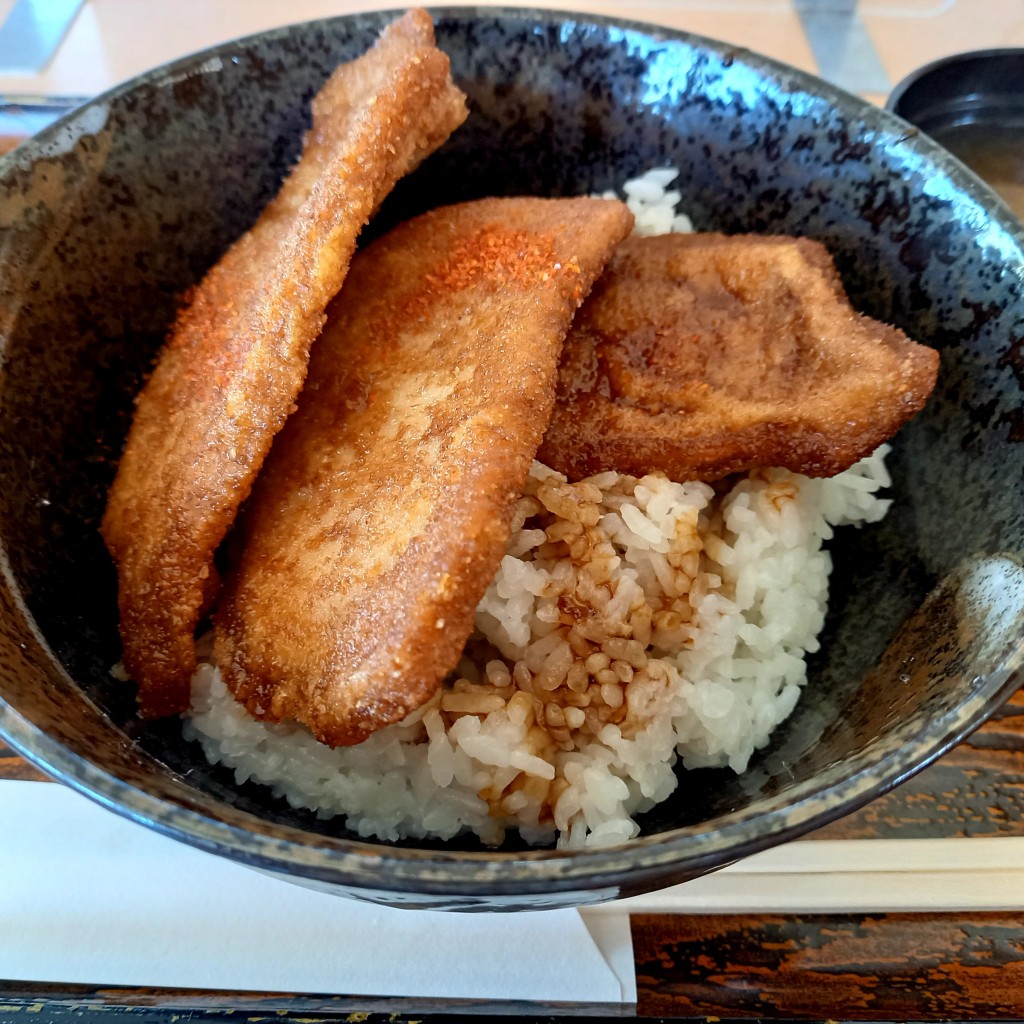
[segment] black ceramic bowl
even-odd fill
[[[856,305],[942,350],[940,384],[926,412],[898,437],[891,460],[894,506],[885,522],[838,541],[827,634],[798,709],[741,778],[723,770],[693,772],[672,799],[644,818],[642,837],[626,846],[590,852],[484,850],[471,842],[393,845],[359,840],[336,821],[322,822],[209,765],[173,722],[142,724],[130,692],[107,674],[118,657],[114,574],[96,530],[137,388],[166,330],[178,297],[252,220],[296,155],[312,94],[334,65],[363,51],[392,15],[376,13],[310,23],[226,45],[143,76],[78,110],[0,163],[0,332],[0,516],[3,550],[0,649],[0,732],[51,774],[119,812],[188,843],[299,881],[383,902],[432,907],[517,908],[594,902],[682,881],[811,829],[869,800],[932,760],[983,720],[1016,685],[1020,658],[1020,573],[1012,559],[977,563],[977,557],[1020,553],[1024,539],[1024,402],[1024,256],[1020,229],[971,174],[905,123],[797,71],[714,42],[645,26],[538,11],[438,10],[438,36],[471,103],[469,122],[388,200],[377,227],[439,203],[493,194],[574,194],[606,189],[651,166],[678,166],[687,207],[699,229],[802,233],[828,244]],[[882,657],[901,624],[964,558],[976,560],[967,585],[943,589],[892,656]]]

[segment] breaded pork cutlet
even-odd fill
[[[213,583],[213,555],[249,491],[274,437],[292,409],[306,373],[310,345],[322,329],[325,308],[344,280],[358,233],[397,180],[437,148],[466,117],[465,98],[451,83],[448,58],[435,48],[432,22],[426,13],[415,9],[389,26],[369,53],[337,69],[314,100],[312,122],[300,159],[251,230],[239,239],[196,287],[181,312],[149,382],[138,398],[133,422],[102,525],[103,536],[118,565],[123,662],[139,688],[140,713],[151,718],[183,711],[189,705],[189,681],[195,666],[194,632]]]
[[[399,227],[358,254],[314,351],[299,407],[275,442],[240,525],[240,563],[228,574],[215,622],[215,654],[226,683],[253,715],[270,720],[298,719],[330,746],[354,744],[423,704],[455,666],[471,631],[477,605],[498,567],[511,531],[511,518],[552,407],[560,346],[578,306],[633,220],[625,205],[604,199],[489,199],[433,211]]]
[[[537,458],[575,480],[607,469],[637,475],[660,470],[673,480],[713,480],[748,468],[778,466],[812,476],[832,476],[870,453],[923,407],[936,381],[939,353],[912,341],[901,331],[853,311],[826,248],[812,240],[778,237],[669,234],[629,239],[621,246],[576,319],[563,349],[555,410]]]

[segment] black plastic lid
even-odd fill
[[[894,90],[887,102],[887,108],[930,134],[941,134],[943,129],[979,122],[989,122],[1005,126],[1024,126],[1024,47],[976,51],[947,57],[922,67],[905,78]]]

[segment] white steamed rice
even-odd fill
[[[508,552],[478,608],[475,632],[454,675],[426,706],[355,747],[330,750],[298,724],[267,724],[253,719],[231,698],[202,641],[184,735],[199,740],[209,760],[233,767],[237,780],[263,782],[295,806],[311,808],[322,816],[345,815],[348,827],[363,836],[449,838],[466,829],[494,845],[513,827],[528,841],[573,848],[621,843],[638,834],[635,816],[669,796],[677,784],[675,762],[688,767],[727,766],[739,773],[795,705],[806,679],[805,654],[815,651],[826,608],[830,558],[822,546],[837,525],[875,522],[889,505],[875,493],[888,484],[883,449],[832,479],[817,481],[779,469],[751,471],[724,493],[702,483],[673,483],[660,474],[637,478],[608,472],[575,484],[536,462],[516,512]],[[674,210],[681,194],[667,190],[676,172],[659,168],[623,186],[641,234],[690,229],[689,221]]]

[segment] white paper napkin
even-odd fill
[[[304,889],[186,846],[123,819],[62,786],[49,783],[10,781],[0,783],[0,978],[44,982],[405,997],[620,1004],[636,1002],[635,978],[628,918],[625,913],[595,918],[592,933],[577,910],[562,910],[512,914],[457,914],[389,909]]]

